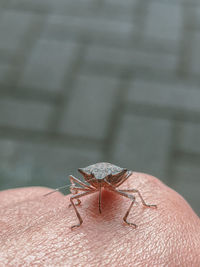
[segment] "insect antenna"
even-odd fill
[[[45,197],[51,194],[58,192],[62,189],[65,189],[73,185],[71,184],[69,185],[67,185],[60,187],[57,188],[52,191],[49,192],[43,195]],[[95,181],[97,179],[94,178],[92,178],[88,180],[87,183],[91,181]]]
[[[61,190],[61,189],[65,189],[71,186],[72,185],[66,185],[55,189],[54,190],[47,193],[43,195],[44,197],[48,195],[52,194]]]

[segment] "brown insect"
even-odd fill
[[[83,176],[85,180],[89,185],[84,183],[75,177],[71,175],[69,177],[71,184],[70,189],[73,196],[69,197],[71,202],[70,206],[73,206],[79,221],[79,223],[70,227],[72,228],[81,226],[83,222],[82,218],[76,207],[76,206],[81,204],[80,198],[87,195],[97,192],[99,192],[99,197],[98,206],[100,214],[101,212],[101,194],[102,188],[106,188],[106,189],[128,198],[131,200],[131,203],[123,218],[124,222],[129,225],[133,226],[135,228],[137,227],[136,224],[127,221],[127,218],[133,205],[135,201],[135,197],[129,193],[137,193],[140,198],[142,202],[143,206],[157,208],[157,205],[152,205],[146,204],[140,193],[137,189],[117,189],[120,185],[126,181],[131,175],[133,171],[128,171],[128,170],[106,162],[100,162],[102,163],[97,163],[84,168],[79,168],[78,170]],[[47,195],[54,192],[58,190],[57,188],[56,190],[45,195]],[[77,200],[77,203],[74,203],[74,200]],[[78,184],[79,186],[75,185]]]

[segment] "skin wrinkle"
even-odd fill
[[[112,248],[111,249],[112,251],[111,252],[116,250],[111,246]],[[126,246],[123,246],[125,247],[123,248],[127,250]],[[120,246],[119,243],[118,246]],[[109,253],[110,255],[110,250]]]
[[[46,257],[52,253],[56,252],[58,247],[54,248],[56,249],[51,249],[50,247],[50,250],[50,251],[45,253],[45,258],[48,258]],[[32,255],[33,253],[37,252],[37,250],[33,251],[35,250],[31,251]],[[48,243],[49,240],[44,241]],[[49,247],[48,248],[47,246],[45,247],[49,249]],[[49,244],[51,244],[50,241]],[[75,245],[77,245],[76,243]],[[33,245],[34,245],[34,244],[33,243]],[[38,253],[36,253],[36,254],[37,254]]]
[[[102,243],[107,244],[106,240],[102,240],[101,239]],[[115,230],[114,233],[114,237],[118,231],[119,230]],[[104,250],[105,252],[106,247],[107,246],[103,247],[102,246],[102,250]],[[110,251],[108,251],[108,254],[110,254]],[[108,227],[109,227],[111,228],[110,224]],[[118,242],[118,247],[120,245]],[[115,251],[115,249],[112,250]],[[101,254],[100,252],[99,254]],[[110,228],[108,228],[108,229],[109,229]],[[118,237],[118,239],[119,239],[119,238]],[[111,247],[112,247],[112,246],[111,245]]]
[[[149,204],[158,204],[158,210],[143,208],[137,195],[135,194],[138,201],[138,205],[133,207],[129,216],[129,220],[139,225],[136,230],[124,224],[122,219],[130,203],[128,199],[107,192],[103,192],[102,204],[102,214],[98,213],[97,197],[95,194],[82,199],[82,205],[78,208],[84,220],[82,226],[71,231],[70,226],[77,222],[77,218],[72,208],[68,208],[69,200],[69,196],[63,197],[59,192],[45,198],[39,197],[51,190],[45,188],[19,189],[21,193],[16,190],[8,192],[11,198],[17,192],[17,196],[27,191],[28,198],[35,200],[27,201],[20,196],[20,212],[24,213],[15,220],[16,211],[13,217],[11,201],[6,202],[9,206],[9,211],[4,219],[5,223],[7,218],[12,223],[11,227],[15,226],[13,231],[9,230],[7,234],[2,233],[2,237],[11,239],[6,242],[0,238],[4,248],[0,247],[3,252],[0,258],[0,266],[3,260],[15,263],[11,266],[17,266],[23,256],[23,266],[30,266],[30,260],[32,265],[41,262],[41,252],[43,252],[42,266],[80,266],[80,260],[83,266],[99,266],[103,262],[112,264],[116,261],[116,266],[122,266],[125,262],[128,267],[134,260],[135,266],[149,266],[147,262],[154,262],[153,266],[161,266],[162,262],[168,261],[174,266],[175,261],[181,263],[183,267],[185,263],[193,263],[191,253],[196,256],[198,251],[200,239],[200,225],[198,217],[195,215],[183,198],[151,176],[135,173],[120,188],[137,188],[141,193],[145,200]],[[5,207],[5,197],[8,197],[4,190],[3,207]],[[179,255],[184,253],[186,259],[182,259]],[[26,218],[26,221],[21,223],[20,218]],[[17,206],[17,200],[14,196],[15,202],[15,210]],[[2,191],[0,194],[0,204],[1,206]],[[13,259],[9,259],[9,255],[12,255]],[[29,255],[35,256],[34,260]],[[183,206],[186,211],[186,213],[183,212]],[[197,257],[196,263],[200,262]],[[180,240],[187,240],[181,243]],[[37,193],[37,197],[32,197]],[[15,231],[19,231],[16,236]],[[188,250],[190,254],[187,255]]]
[[[27,222],[22,220],[20,220],[20,228],[18,232],[16,232],[15,228],[13,231],[15,235],[18,234],[20,235],[25,234],[29,231],[31,231],[32,228],[35,229],[36,232],[38,226],[41,229],[42,224],[45,224],[45,226],[51,223],[52,222],[48,219],[52,218],[54,219],[58,217],[58,216],[55,215],[55,212],[57,212],[57,215],[61,214],[63,218],[63,214],[60,213],[59,210],[63,209],[58,207],[56,210],[53,210],[49,209],[49,211],[45,213],[44,212],[41,216],[41,213],[39,218],[36,217],[36,218],[37,219],[32,221],[31,219],[29,220],[33,223],[30,226],[28,217],[25,218],[28,219],[28,221]],[[29,226],[27,227],[23,227],[28,223]],[[21,223],[25,223],[23,224],[21,226]],[[21,231],[21,227],[22,229],[24,231]],[[11,218],[12,220],[12,216],[11,214]],[[43,222],[40,221],[43,220]],[[53,216],[50,215],[52,214]],[[44,220],[47,219],[49,220]],[[17,227],[19,227],[18,225]],[[59,206],[59,203],[58,204]],[[15,223],[14,224],[15,226]],[[15,236],[14,237],[15,239]]]
[[[123,253],[124,247],[128,253],[129,251],[129,244],[126,242],[125,244],[120,246],[119,244],[118,247],[112,249],[115,251],[116,256],[112,258],[115,260],[113,261],[119,262],[121,261],[122,263],[123,257]]]
[[[27,212],[24,214],[23,219],[21,215],[19,217],[18,214],[21,207],[21,201],[18,207],[17,205],[16,207],[17,203],[16,205],[15,203],[16,209],[14,209],[17,212],[15,213],[14,214],[13,209],[8,210],[6,208],[5,206],[3,210],[1,208],[1,217],[4,215],[2,214],[6,215],[5,219],[7,220],[13,224],[13,226],[16,226],[16,222],[17,221],[13,221],[13,216],[17,215],[16,219],[19,220],[20,220],[20,224],[23,228],[24,229],[25,224],[28,222],[29,225],[29,215],[31,215],[31,211],[28,215]],[[8,213],[8,214],[5,214],[4,210],[5,212],[6,210],[8,211]],[[16,229],[13,229],[15,232],[16,235]],[[28,205],[26,209],[30,207]],[[9,215],[10,210],[12,211]],[[17,225],[18,228],[20,226],[18,225]],[[29,203],[31,202],[26,201]],[[31,218],[30,221],[32,221]],[[38,218],[37,219],[38,221]]]

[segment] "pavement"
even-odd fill
[[[111,162],[122,167],[154,175],[183,195],[200,216],[200,86],[200,2],[196,0],[122,0],[0,0],[0,189],[25,186],[46,186],[54,188],[68,183],[67,175],[71,174],[78,175],[76,169],[101,161]]]

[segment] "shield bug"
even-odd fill
[[[131,199],[131,203],[124,216],[123,219],[125,223],[134,227],[134,228],[138,227],[134,223],[127,221],[127,218],[133,205],[135,201],[135,197],[130,193],[137,193],[142,202],[143,206],[157,208],[157,205],[150,205],[145,202],[140,192],[136,189],[117,189],[122,184],[131,176],[132,172],[127,170],[126,168],[122,168],[112,164],[104,162],[100,162],[83,168],[79,168],[78,170],[83,176],[85,180],[88,184],[84,183],[77,178],[71,175],[69,177],[71,183],[70,190],[72,194],[70,198],[70,202],[71,202],[70,206],[73,206],[74,209],[79,221],[79,223],[70,227],[72,228],[81,226],[83,222],[82,218],[76,206],[81,203],[80,198],[87,195],[97,192],[99,192],[99,196],[98,207],[100,214],[101,212],[101,194],[102,188],[109,190],[127,198]],[[57,189],[52,192],[48,193],[47,195],[59,190]],[[77,199],[77,203],[73,202]]]

